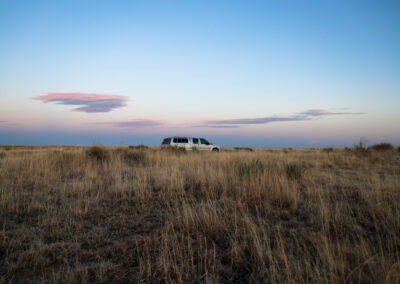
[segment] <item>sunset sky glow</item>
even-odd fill
[[[163,137],[178,135],[201,136],[223,146],[278,147],[303,147],[352,146],[364,137],[370,143],[387,142],[400,146],[400,1],[394,1],[174,1],[96,1],[92,0],[50,1],[22,1],[2,0],[0,4],[0,145],[89,145],[96,143],[111,145],[160,144]]]

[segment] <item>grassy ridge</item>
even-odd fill
[[[0,282],[32,281],[37,282],[124,282],[139,281],[152,282],[333,282],[393,283],[400,281],[400,156],[398,149],[359,151],[334,149],[324,150],[290,149],[256,149],[247,152],[239,149],[218,153],[183,153],[179,151],[162,152],[156,148],[101,147],[97,148],[73,147],[13,147],[0,150]]]

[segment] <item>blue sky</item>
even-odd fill
[[[199,135],[226,146],[297,147],[350,146],[364,137],[372,143],[386,141],[400,145],[400,2],[396,1],[85,1],[18,1],[0,0],[0,144],[85,144],[100,143],[111,145],[145,143],[155,145],[161,142],[162,137],[176,135]]]

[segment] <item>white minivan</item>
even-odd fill
[[[191,137],[168,137],[163,140],[161,144],[161,149],[164,149],[170,147],[174,147],[183,148],[188,151],[194,150],[205,151],[213,151],[218,152],[221,150],[221,146],[215,145],[203,138]]]

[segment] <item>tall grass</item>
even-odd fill
[[[90,282],[117,283],[121,282],[174,283],[201,282],[254,282],[291,283],[298,282],[339,283],[347,282],[370,283],[398,283],[400,279],[400,155],[398,151],[377,151],[373,160],[352,150],[325,151],[301,149],[255,149],[251,151],[230,151],[218,153],[183,153],[154,148],[104,147],[97,148],[75,147],[11,148],[0,160],[0,282]]]

